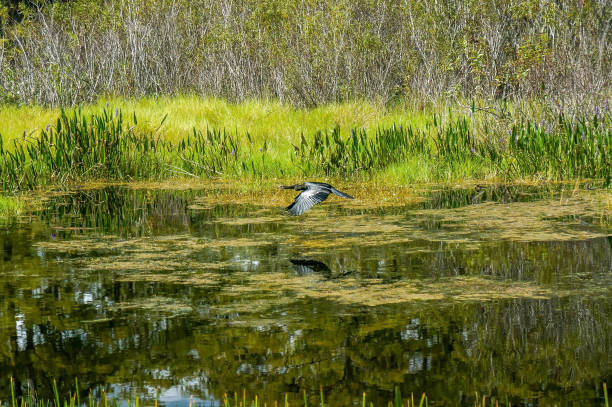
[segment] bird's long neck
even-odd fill
[[[281,189],[287,189],[302,190],[306,189],[303,184],[296,184],[292,185],[286,186],[281,186]]]

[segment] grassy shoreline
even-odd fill
[[[423,124],[431,115],[430,106],[419,108],[402,103],[390,107],[377,103],[363,100],[354,102],[329,104],[309,109],[292,107],[275,100],[248,100],[241,103],[233,103],[222,99],[189,95],[165,96],[130,99],[111,97],[99,99],[96,103],[81,105],[80,108],[85,115],[98,114],[107,108],[118,109],[129,115],[136,114],[139,120],[138,129],[143,132],[157,130],[162,119],[168,115],[160,132],[166,140],[175,142],[179,141],[194,128],[201,130],[208,128],[222,129],[243,134],[248,131],[255,140],[269,139],[274,141],[293,140],[301,134],[308,135],[320,130],[331,129],[337,126],[347,131],[351,128],[364,128],[368,130],[378,127],[411,122]],[[61,109],[37,106],[0,105],[0,133],[5,139],[5,145],[26,134],[37,134],[48,125],[53,125],[61,113]],[[66,109],[68,113],[74,112],[77,108]]]
[[[295,109],[274,101],[251,101],[235,104],[217,99],[180,96],[128,100],[114,99],[66,111],[31,107],[1,106],[0,111],[0,175],[4,191],[31,190],[42,186],[69,185],[90,180],[124,181],[187,178],[214,178],[252,180],[271,178],[333,178],[351,181],[367,181],[387,185],[405,185],[413,183],[498,180],[502,182],[595,179],[610,184],[612,145],[612,120],[607,103],[592,113],[569,115],[551,110],[543,103],[514,102],[488,106],[477,102],[448,105],[410,105],[406,102],[390,107],[363,102],[328,105],[311,109]]]

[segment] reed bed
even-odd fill
[[[284,140],[254,139],[249,132],[240,133],[217,129],[193,130],[175,143],[163,137],[160,131],[166,119],[165,115],[156,128],[140,129],[136,115],[126,116],[120,109],[107,106],[99,113],[86,114],[79,110],[69,113],[62,111],[55,124],[42,129],[38,136],[29,135],[13,140],[12,146],[5,146],[0,134],[0,177],[3,191],[28,190],[47,185],[68,184],[89,180],[159,180],[177,176],[188,177],[262,178],[267,177],[371,177],[391,166],[404,165],[416,158],[431,168],[446,169],[433,175],[437,181],[450,177],[461,177],[462,168],[474,168],[471,177],[496,177],[511,180],[522,178],[553,179],[600,179],[610,186],[611,166],[612,121],[608,112],[590,117],[559,114],[554,123],[524,121],[513,125],[505,134],[498,129],[476,129],[469,116],[435,116],[423,125],[392,124],[371,130],[353,128],[344,137],[339,126],[327,131],[318,131],[310,137],[302,135],[298,142],[291,144]]]
[[[511,168],[519,174],[538,174],[559,179],[586,178],[601,178],[609,185],[612,172],[612,129],[610,125],[610,118],[608,114],[601,118],[596,114],[588,121],[584,116],[574,119],[561,114],[558,119],[556,132],[551,131],[551,124],[528,122],[513,126],[510,135],[510,151],[515,165]]]
[[[438,165],[473,162],[486,169],[488,173],[512,179],[528,177],[537,177],[549,179],[570,179],[589,178],[602,179],[609,186],[612,172],[611,158],[612,134],[609,115],[595,116],[590,120],[584,117],[573,118],[560,114],[553,130],[551,125],[535,124],[529,121],[514,125],[505,137],[497,135],[485,128],[483,134],[477,136],[469,123],[469,119],[465,117],[444,121],[434,116],[433,121],[422,129],[409,126],[393,125],[388,128],[379,128],[371,138],[364,130],[351,130],[350,136],[343,138],[338,127],[327,133],[317,132],[310,142],[303,135],[300,144],[293,146],[297,163],[308,173],[329,175],[352,175],[365,172],[370,174],[394,164],[402,163],[414,156]]]
[[[158,179],[177,173],[182,176],[215,175],[229,174],[239,176],[244,172],[256,175],[261,174],[262,167],[254,161],[255,152],[252,139],[248,145],[236,135],[232,136],[226,132],[208,129],[204,132],[195,130],[176,145],[160,137],[156,131],[142,132],[135,131],[138,121],[135,115],[128,120],[119,109],[106,108],[102,113],[87,116],[79,110],[70,115],[62,111],[55,125],[41,130],[39,137],[26,136],[13,142],[12,149],[5,148],[0,135],[0,175],[4,190],[26,190],[49,184],[63,184],[87,180],[100,180]],[[265,142],[258,152],[264,154],[268,147]]]
[[[116,407],[127,404],[127,406],[152,405],[156,407],[160,404],[157,389],[154,400],[141,400],[137,397],[131,400],[120,400],[116,398],[109,397],[102,388],[94,394],[91,390],[85,398],[81,398],[78,381],[75,379],[75,391],[64,398],[60,397],[55,380],[53,382],[53,400],[45,400],[38,397],[32,388],[28,387],[24,395],[16,397],[13,379],[11,377],[10,386],[10,398],[5,404],[0,398],[0,407],[106,407]],[[403,397],[399,388],[395,385],[393,393],[393,399],[386,404],[387,407],[429,407],[429,399],[425,393],[419,395],[412,393],[407,397]],[[257,395],[252,398],[247,398],[246,389],[240,394],[236,393],[232,395],[224,394],[222,401],[223,407],[254,407],[267,406],[268,402],[261,401]],[[303,400],[299,402],[290,401],[287,394],[279,401],[273,401],[269,405],[289,407],[291,404],[306,407],[319,405],[320,407],[331,406],[325,398],[322,386],[319,392],[319,403],[310,403],[307,393],[303,391]],[[503,401],[498,400],[494,397],[488,397],[474,393],[474,407],[501,406],[509,407],[513,404],[507,400]],[[603,383],[601,391],[602,407],[609,407],[609,401],[606,383]],[[375,407],[374,403],[368,400],[367,394],[363,392],[359,400],[362,407]],[[189,407],[195,405],[192,397],[189,403]]]

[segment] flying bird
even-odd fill
[[[328,196],[331,193],[347,199],[353,199],[355,198],[338,190],[329,184],[317,182],[304,182],[306,183],[287,186],[280,186],[279,189],[291,189],[303,191],[295,198],[293,203],[286,208],[289,212],[290,215],[300,215],[311,209],[316,204],[323,202]]]

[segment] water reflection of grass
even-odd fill
[[[29,385],[24,394],[16,397],[16,393],[13,378],[10,378],[10,397],[6,407],[42,407],[52,405],[59,407],[117,407],[125,405],[137,407],[142,404],[154,403],[155,407],[159,406],[159,389],[155,389],[155,396],[150,400],[142,400],[138,397],[131,399],[123,400],[109,396],[104,389],[99,389],[94,397],[91,389],[87,398],[82,401],[78,385],[78,379],[75,380],[76,390],[65,399],[59,393],[54,379],[53,384],[54,400],[47,400],[41,399]],[[287,393],[275,400],[263,400],[256,394],[247,398],[246,388],[240,393],[225,393],[222,400],[213,400],[225,407],[255,407],[271,405],[289,407],[290,405],[308,407],[309,403],[315,405],[335,407],[333,401],[326,400],[324,393],[323,386],[321,386],[317,399],[311,400],[304,390],[303,395],[303,400],[297,401],[294,394],[291,398],[291,404]],[[426,393],[417,393],[403,394],[396,385],[393,390],[393,397],[385,406],[390,407],[427,407],[430,401]],[[480,395],[476,392],[473,398],[473,407],[502,406],[509,407],[513,405],[506,399],[505,401],[485,395]],[[368,400],[368,395],[364,391],[360,397],[355,397],[352,404],[364,407],[375,407],[374,403]],[[602,400],[601,407],[609,407],[607,384],[603,383],[602,388],[597,390],[597,398]],[[189,407],[194,404],[194,399],[189,397]],[[195,401],[196,406],[203,400],[199,399]],[[435,405],[435,401],[431,399],[432,405]],[[0,401],[0,406],[4,405]]]

